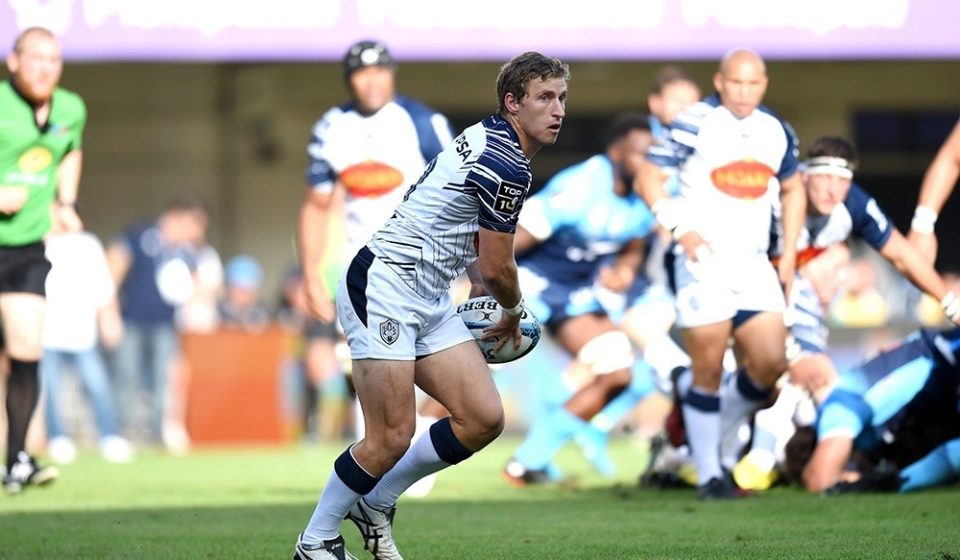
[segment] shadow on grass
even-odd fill
[[[913,496],[867,496],[830,501],[788,490],[734,502],[697,503],[690,490],[648,491],[627,487],[606,487],[576,491],[539,488],[502,493],[488,502],[450,499],[402,501],[394,529],[401,551],[410,559],[468,558],[555,559],[716,558],[960,558],[960,535],[957,531],[960,501],[955,491]],[[0,516],[0,558],[120,559],[125,558],[176,559],[230,558],[235,559],[290,558],[296,536],[312,513],[315,504],[298,490],[278,488],[277,501],[296,497],[297,502],[214,507],[152,508],[8,513]],[[365,557],[355,529],[346,525],[342,528],[350,550],[361,559]]]

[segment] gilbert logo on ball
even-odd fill
[[[511,362],[528,354],[539,342],[541,330],[539,322],[528,309],[524,308],[521,314],[520,322],[521,340],[518,348],[514,348],[513,342],[509,341],[498,351],[494,351],[499,338],[483,339],[483,330],[488,327],[500,321],[502,309],[495,299],[489,296],[482,296],[468,300],[457,306],[457,312],[475,339],[487,362],[493,364]]]

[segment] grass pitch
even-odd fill
[[[562,487],[512,488],[498,474],[519,440],[506,437],[463,464],[442,473],[433,492],[424,499],[402,499],[393,532],[406,559],[705,559],[728,558],[960,559],[960,490],[955,486],[909,495],[848,496],[826,499],[789,488],[777,488],[765,494],[733,502],[698,503],[692,491],[649,491],[636,488],[636,474],[644,462],[643,451],[627,440],[616,441],[612,452],[622,475],[613,481],[597,478],[572,447],[561,453],[557,463],[580,483]],[[144,454],[132,465],[111,465],[89,455],[64,468],[61,479],[49,488],[32,488],[18,496],[0,496],[0,559],[39,558],[103,559],[242,559],[291,558],[294,541],[310,515],[335,458],[344,445],[295,448],[200,451],[183,458]],[[367,558],[355,529],[347,523],[342,527],[350,551],[360,558]]]

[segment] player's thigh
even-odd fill
[[[500,398],[488,366],[475,341],[469,340],[417,360],[415,377],[417,385],[425,392],[444,406],[458,423],[468,423],[497,424],[502,422],[503,410]]]
[[[783,371],[786,367],[785,347],[786,343],[786,330],[781,313],[768,311],[758,313],[737,328],[734,335],[737,344],[743,354],[743,359],[759,373],[766,372],[772,375],[776,375]]]
[[[587,313],[582,315],[566,318],[556,329],[555,338],[570,353],[575,356],[591,341],[604,334],[618,330],[607,315],[600,313]]]
[[[41,340],[42,325],[45,308],[45,298],[39,294],[22,292],[0,293],[0,313],[2,317],[6,348],[7,352],[12,358],[31,361],[39,360],[42,351]]]
[[[363,414],[367,439],[381,438],[390,433],[407,431],[412,438],[415,427],[415,417],[414,360],[405,360],[358,359],[353,361],[353,382]]]
[[[648,341],[669,331],[676,320],[676,311],[673,301],[666,296],[660,297],[653,296],[648,298],[644,297],[634,302],[625,314],[620,327],[630,336],[631,340],[640,346],[644,348]]]
[[[701,382],[707,378],[718,383],[724,357],[732,329],[732,322],[727,320],[690,327],[681,329],[681,337],[685,348],[691,360],[691,367],[698,382]]]

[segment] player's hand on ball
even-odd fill
[[[483,340],[497,340],[494,349],[495,353],[500,351],[508,341],[512,341],[514,351],[519,349],[521,342],[521,332],[519,326],[520,316],[512,316],[506,313],[501,313],[500,320],[495,324],[485,328],[483,331]]]
[[[535,316],[524,307],[519,316],[512,316],[503,312],[499,304],[493,297],[484,296],[469,299],[457,306],[457,313],[475,340],[487,363],[498,364],[514,361],[526,355],[536,346],[540,338],[540,325]]]

